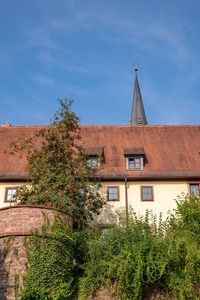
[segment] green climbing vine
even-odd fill
[[[74,254],[74,248],[75,242],[69,225],[65,224],[60,218],[56,218],[54,223],[50,228],[47,224],[43,227],[41,236],[40,237],[37,231],[32,237],[28,238],[25,243],[27,254],[28,264],[27,273],[24,279],[24,290],[22,296],[23,300],[39,299],[58,300],[71,299],[73,293],[74,293],[75,282],[74,269],[75,271]]]

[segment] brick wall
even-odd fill
[[[20,299],[20,295],[18,295],[23,284],[23,276],[26,270],[26,252],[24,246],[24,240],[26,236],[32,236],[36,228],[40,234],[41,228],[47,220],[51,224],[57,215],[61,216],[67,224],[72,224],[72,218],[68,215],[64,214],[63,212],[45,207],[37,206],[19,205],[17,206],[12,206],[0,209],[0,300],[13,300]]]

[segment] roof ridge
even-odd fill
[[[0,126],[0,129],[13,129],[20,128],[18,129],[24,128],[31,129],[31,128],[46,127],[50,125],[12,125],[8,127]]]
[[[170,125],[172,124],[168,125],[135,125],[137,124],[131,125],[99,125],[101,124],[94,125],[84,124],[79,125],[82,127],[119,127],[140,128],[140,127],[144,128],[148,128],[157,127],[155,128],[163,127],[167,127],[165,128],[170,127],[200,127],[200,124],[191,124],[185,125],[187,124],[181,125]]]
[[[159,128],[163,127],[167,128],[178,127],[176,128],[187,127],[200,127],[200,124],[188,124],[180,125],[182,124],[176,125],[167,124],[163,125],[118,125],[102,124],[104,125],[98,124],[93,125],[89,124],[80,124],[80,127],[111,127],[118,128],[116,127],[134,128]],[[0,126],[0,129],[4,129],[8,130],[13,129],[24,129],[41,128],[48,127],[50,124],[46,125],[13,125],[9,127],[6,127]]]

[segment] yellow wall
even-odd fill
[[[163,218],[167,218],[168,211],[171,211],[176,208],[176,203],[175,199],[183,193],[188,194],[188,182],[174,182],[176,181],[168,182],[149,182],[151,181],[146,182],[142,182],[128,182],[127,187],[128,185],[128,205],[136,212],[138,216],[144,215],[147,209],[151,211],[158,216],[162,212]],[[119,182],[106,182],[102,184],[103,190],[106,196],[106,190],[108,186],[119,186],[120,194],[120,201],[109,201],[107,205],[104,209],[104,222],[109,221],[109,218],[111,218],[111,212],[122,207],[125,207],[125,183]],[[153,186],[154,201],[141,201],[141,186]]]
[[[188,182],[178,182],[173,181],[169,182],[147,182],[128,182],[128,202],[129,204],[139,216],[144,214],[147,209],[153,211],[153,213],[158,215],[162,212],[164,217],[166,217],[169,210],[173,210],[176,206],[175,198],[183,193],[188,193]],[[118,201],[109,201],[107,205],[104,209],[104,214],[108,222],[111,217],[113,210],[118,209],[125,206],[125,182],[106,182],[102,184],[102,191],[106,197],[106,190],[108,186],[119,186],[120,200]],[[0,208],[11,205],[10,203],[4,202],[5,196],[5,188],[18,186],[24,183],[0,183]],[[154,201],[141,201],[141,186],[152,186],[154,195]]]

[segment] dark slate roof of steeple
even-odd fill
[[[133,102],[132,106],[131,119],[130,124],[133,125],[147,125],[147,121],[146,117],[143,103],[140,91],[140,89],[137,74],[137,69],[135,69],[136,74],[135,77],[134,89],[133,96]]]

